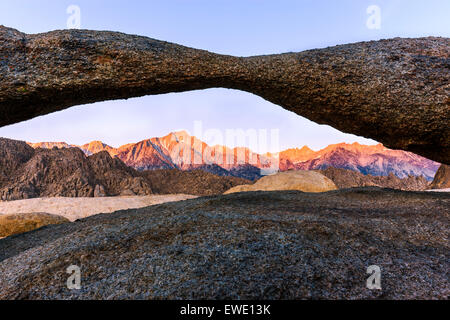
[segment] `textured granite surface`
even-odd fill
[[[217,87],[222,87],[248,91],[318,123],[330,125],[342,131],[375,139],[390,148],[408,150],[440,162],[450,164],[450,87],[449,83],[450,57],[450,38],[393,39],[358,43],[302,52],[242,58],[216,54],[144,37],[119,33],[81,30],[67,30],[31,35],[0,26],[0,127],[77,105],[112,99],[120,99],[147,95]]]
[[[341,190],[322,193],[305,193],[293,191],[240,193],[195,199],[94,216],[71,223],[49,226],[24,234],[0,240],[0,299],[448,299],[450,292],[449,278],[450,254],[448,237],[450,206],[450,194],[429,192],[405,192],[371,187]],[[366,288],[367,268],[370,264],[381,267],[381,290],[370,290]],[[68,290],[66,267],[77,264],[81,269],[81,290]]]

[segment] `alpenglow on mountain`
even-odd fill
[[[362,145],[358,143],[349,144],[343,143],[330,145],[323,149],[316,151],[306,147],[285,150],[277,154],[258,154],[245,147],[229,148],[225,146],[211,146],[184,131],[170,133],[163,137],[156,137],[138,142],[124,145],[117,148],[112,147],[100,141],[95,141],[79,146],[73,145],[63,142],[52,142],[28,143],[35,148],[57,148],[78,147],[88,156],[105,150],[113,157],[118,157],[126,164],[138,170],[169,169],[191,170],[199,169],[221,175],[232,175],[254,180],[263,175],[278,169],[282,171],[293,170],[321,170],[331,167],[347,169],[362,173],[377,176],[387,176],[391,173],[400,178],[411,176],[424,176],[427,180],[431,181],[439,167],[438,163],[410,152],[385,148],[382,144],[374,145]]]

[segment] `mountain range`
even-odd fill
[[[392,174],[400,178],[405,178],[409,176],[422,176],[430,182],[441,164],[406,151],[388,149],[381,144],[373,145],[362,145],[356,142],[352,144],[343,143],[330,145],[320,150],[315,151],[306,146],[285,150],[277,154],[258,154],[245,147],[229,148],[221,145],[211,146],[184,131],[170,133],[163,137],[157,137],[121,146],[117,148],[112,147],[100,141],[94,141],[80,146],[61,142],[51,142],[27,143],[34,148],[79,148],[88,156],[101,152],[106,151],[113,157],[117,157],[127,165],[140,171],[160,169],[179,169],[185,171],[190,171],[198,169],[223,176],[234,176],[252,180],[256,180],[265,174],[273,171],[302,170],[324,170],[330,167],[346,169],[375,176],[386,176]]]
[[[130,145],[119,151],[100,143],[90,143],[84,147],[84,152],[78,147],[63,143],[45,143],[37,145],[33,148],[26,142],[0,138],[0,200],[15,200],[44,197],[87,197],[120,196],[182,193],[202,196],[220,194],[236,186],[244,184],[253,184],[250,180],[261,173],[259,167],[246,163],[233,166],[228,164],[228,170],[216,164],[187,165],[186,158],[182,161],[173,155],[161,156],[160,152],[169,150],[163,141],[159,140],[159,146],[155,147],[155,142],[143,143],[136,145]],[[315,170],[333,181],[338,188],[366,187],[371,186],[415,191],[428,189],[430,183],[422,176],[409,176],[402,179],[395,176],[392,172],[385,176],[375,176],[341,168],[328,167],[324,170]],[[118,156],[125,154],[133,155],[134,148],[138,148],[140,153],[152,156],[147,163],[156,163],[153,158],[164,159],[168,166],[178,166],[177,168],[144,170],[138,170],[125,164]],[[259,155],[258,159],[263,159],[262,166],[269,155]],[[199,152],[194,148],[191,152]],[[174,143],[170,148],[176,148]],[[184,170],[178,168],[183,166]]]
[[[251,181],[231,176],[219,176],[201,170],[183,171],[174,169],[138,171],[126,165],[118,157],[113,157],[105,150],[88,156],[78,148],[64,144],[54,145],[54,148],[33,148],[24,142],[4,138],[0,138],[0,200],[17,200],[44,197],[88,197],[149,195],[154,194],[178,194],[182,193],[201,196],[208,195],[220,194],[237,185],[251,183]]]

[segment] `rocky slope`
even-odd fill
[[[5,200],[14,200],[30,198],[58,196],[65,197],[86,197],[112,195],[117,195],[126,190],[130,190],[137,194],[151,194],[151,189],[142,177],[133,169],[128,167],[118,159],[113,159],[106,151],[87,157],[79,148],[68,148],[38,149],[34,150],[30,148],[27,161],[23,162],[12,159],[7,162],[16,169],[10,171],[7,178],[0,187],[0,199]],[[8,145],[24,148],[29,147],[23,142],[4,139],[0,139],[6,146],[1,150],[9,154],[11,149]]]
[[[287,171],[263,177],[253,184],[240,185],[232,188],[226,191],[225,194],[240,192],[259,191],[296,190],[306,192],[324,192],[338,189],[334,183],[334,182],[321,173],[313,171]]]
[[[401,179],[395,176],[391,173],[387,176],[378,176],[366,175],[350,170],[331,167],[318,171],[333,181],[339,189],[348,188],[373,186],[396,189],[408,191],[422,191],[430,188],[430,184],[424,177],[409,176],[406,178]]]
[[[59,196],[64,197],[84,197],[116,195],[128,190],[143,195],[153,193],[145,180],[133,169],[128,167],[119,160],[111,158],[109,154],[104,152],[88,157],[78,148],[70,148],[58,149],[37,149],[29,160],[21,165],[14,171],[10,173],[8,179],[0,187],[0,200],[14,200],[30,198]]]
[[[409,176],[423,176],[431,182],[439,166],[436,162],[429,160],[409,152],[388,149],[380,144],[372,146],[368,146],[357,143],[350,144],[342,143],[329,146],[319,151],[309,151],[300,157],[289,158],[289,153],[280,153],[280,169],[283,170],[293,169],[298,170],[320,170],[332,167],[352,170],[366,175],[369,174],[375,176],[387,176],[391,173],[400,178],[406,178]]]
[[[207,172],[201,170],[183,171],[175,169],[170,169],[168,170],[155,170],[142,172],[142,174],[146,179],[154,192],[160,194],[177,194],[208,195],[213,195],[220,194],[233,187],[238,185],[251,183],[251,181],[245,179],[234,177],[229,177],[220,176]]]
[[[446,165],[442,165],[438,170],[431,184],[431,189],[441,189],[450,188],[450,166]]]
[[[196,137],[190,135],[185,131],[173,132],[163,137],[157,137],[142,141],[135,144],[129,144],[119,147],[115,152],[119,158],[128,165],[140,170],[165,169],[176,168],[182,170],[190,170],[197,169],[202,167],[208,171],[212,169],[219,170],[216,166],[228,171],[234,176],[232,169],[239,170],[239,166],[248,165],[250,161],[254,161],[253,167],[262,168],[268,166],[263,163],[266,160],[264,156],[251,152],[248,148],[228,148],[224,146],[210,146]],[[224,175],[223,169],[219,174]]]
[[[442,193],[392,191],[374,188],[340,190],[317,194],[290,191],[274,192],[242,193],[202,198],[95,216],[69,224],[50,226],[28,233],[0,240],[0,299],[266,299],[448,299],[450,292],[448,279],[450,267],[450,249],[448,239],[450,204],[450,195]],[[381,267],[381,290],[370,290],[366,288],[367,268],[370,264]],[[66,268],[71,265],[79,265],[82,277],[81,290],[68,290]]]
[[[32,148],[37,149],[35,148],[49,149],[58,148],[56,149],[67,148],[77,147],[79,146],[69,144],[65,142],[39,142],[37,143],[28,143]]]
[[[118,157],[125,163],[130,166],[138,170],[169,169],[177,168],[176,167],[173,162],[168,153],[168,149],[161,149],[158,145],[154,143],[153,139],[149,139],[135,144],[128,145],[124,147],[119,148],[116,152]]]
[[[146,195],[154,193],[191,193],[197,195],[208,195],[221,193],[238,184],[248,183],[250,181],[233,177],[221,177],[202,171],[193,173],[178,171],[169,175],[156,172],[139,172],[123,163],[118,157],[112,158],[107,151],[102,151],[87,157],[79,148],[70,148],[34,149],[23,142],[0,138],[0,200],[13,200],[43,197],[95,197],[119,195]],[[155,191],[151,190],[153,185]]]
[[[242,164],[235,166],[229,170],[230,174],[237,177],[241,177],[248,180],[255,181],[263,177],[261,169],[254,165],[248,164]]]
[[[250,57],[237,57],[222,55],[143,37],[114,32],[81,30],[63,30],[31,35],[0,25],[0,55],[4,63],[0,64],[0,127],[74,106],[106,100],[119,99],[155,94],[221,87],[241,90],[252,93],[318,123],[331,125],[341,131],[375,139],[392,148],[410,151],[443,163],[450,164],[450,132],[448,127],[450,110],[448,79],[449,75],[450,39],[434,37],[410,39],[394,39],[357,43],[301,52]]]
[[[215,164],[205,164],[203,165],[195,166],[194,168],[187,170],[190,171],[202,171],[211,173],[218,176],[225,176],[227,177],[234,176],[231,172]]]
[[[185,131],[171,133],[163,137],[148,139],[135,144],[129,144],[117,148],[113,148],[101,142],[93,142],[79,147],[89,155],[101,151],[107,151],[112,157],[116,156],[129,166],[133,167],[138,170],[171,169],[189,170],[198,169],[225,176],[231,175],[251,180],[257,180],[271,167],[278,168],[282,171],[293,170],[318,170],[330,167],[349,169],[354,171],[377,176],[387,176],[391,173],[400,178],[406,178],[411,175],[416,176],[423,176],[431,182],[440,164],[409,152],[388,149],[380,144],[373,146],[367,146],[356,143],[350,144],[343,143],[332,145],[318,151],[314,151],[305,146],[300,149],[290,149],[280,152],[278,159],[273,154],[257,154],[246,148],[237,148],[231,149],[224,146],[217,146],[211,147],[199,139],[190,135]]]

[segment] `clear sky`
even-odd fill
[[[80,23],[82,29],[109,30],[141,35],[220,53],[242,56],[298,51],[360,41],[397,37],[450,36],[450,0],[299,0],[295,1],[271,0],[164,0],[159,1],[145,0],[0,0],[0,24],[28,33],[35,33],[67,28],[68,14],[67,9],[71,4],[80,7]],[[101,140],[113,146],[139,141],[154,136],[161,136],[178,129],[194,130],[194,121],[201,120],[204,129],[279,129],[279,148],[300,147],[306,144],[316,150],[332,143],[356,141],[372,145],[374,141],[342,133],[328,126],[319,125],[248,93],[224,89],[209,90],[163,95],[116,101],[111,101],[76,107],[11,126],[0,128],[0,136],[34,142],[43,141],[63,141],[80,144],[93,140]],[[379,12],[367,9],[373,5],[378,6]]]

